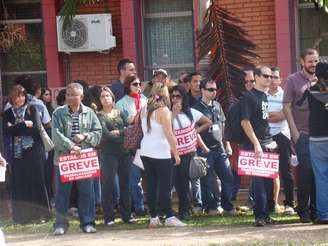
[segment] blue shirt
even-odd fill
[[[115,101],[118,102],[124,95],[124,88],[123,83],[119,80],[116,81],[109,87],[115,96]]]

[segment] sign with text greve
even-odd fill
[[[87,149],[82,151],[80,155],[72,154],[66,154],[60,155],[58,161],[61,179],[61,183],[71,182],[76,180],[87,179],[101,176],[100,175],[100,170],[98,158],[96,150],[92,149]]]
[[[273,179],[278,177],[279,175],[279,155],[274,153],[264,152],[262,158],[260,159],[254,159],[255,153],[251,151],[248,151],[240,150],[239,154],[238,163],[238,175],[254,176],[261,177],[271,178]]]

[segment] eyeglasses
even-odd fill
[[[255,83],[255,80],[245,80],[245,82],[246,84],[251,83]]]
[[[171,97],[172,99],[176,98],[177,99],[181,99],[181,95],[177,94],[172,94]]]
[[[273,79],[280,79],[280,77],[278,76],[272,76]]]
[[[206,90],[210,92],[216,92],[217,89],[215,88],[203,88]]]
[[[265,74],[260,75],[266,79],[272,79],[273,77],[273,76]]]
[[[134,82],[136,83],[132,83],[131,85],[137,87],[137,86],[141,86],[141,83],[139,82]]]

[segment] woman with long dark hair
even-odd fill
[[[12,138],[11,143],[12,157],[9,166],[11,170],[12,197],[13,221],[22,224],[34,222],[40,222],[50,217],[50,211],[48,198],[44,180],[44,171],[45,153],[43,144],[40,137],[38,129],[41,123],[40,115],[34,106],[27,103],[27,94],[25,89],[20,85],[16,85],[11,90],[9,94],[9,102],[13,106],[5,111],[3,120],[4,132]]]
[[[195,154],[197,146],[198,133],[211,127],[212,123],[210,119],[209,119],[200,112],[194,109],[189,107],[189,100],[187,92],[181,85],[178,85],[173,87],[171,91],[172,113],[172,122],[174,133],[177,139],[177,149],[181,160],[181,164],[175,167],[175,173],[174,175],[175,185],[179,200],[179,218],[183,220],[189,220],[190,216],[189,212],[190,208],[190,200],[189,184],[190,180],[189,175],[189,168],[191,159]]]

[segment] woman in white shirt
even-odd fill
[[[211,127],[212,123],[210,119],[209,119],[196,109],[190,108],[189,103],[188,95],[185,89],[181,85],[173,86],[171,93],[172,111],[172,124],[175,135],[177,139],[177,150],[182,162],[174,168],[174,182],[179,201],[179,218],[183,220],[189,220],[190,216],[189,212],[190,208],[190,200],[189,184],[190,180],[189,175],[189,168],[191,159],[195,154],[197,147],[197,142],[200,143],[200,147],[205,150],[206,146],[199,141],[200,137],[198,133]]]
[[[177,149],[176,139],[172,131],[170,105],[170,100],[167,87],[159,83],[153,84],[153,86],[149,96],[147,106],[141,113],[141,123],[144,136],[141,142],[140,154],[144,167],[147,180],[147,194],[150,216],[149,228],[157,227],[161,225],[158,215],[158,206],[166,214],[165,226],[186,226],[180,220],[173,216],[171,205],[171,197],[172,181],[173,163],[171,157],[171,152],[175,160],[176,165],[180,165],[180,158]]]

